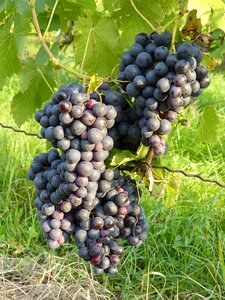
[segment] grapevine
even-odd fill
[[[118,272],[117,266],[124,252],[124,248],[120,243],[119,239],[126,240],[130,246],[140,245],[146,238],[148,226],[144,212],[140,203],[141,193],[135,180],[118,168],[113,170],[108,167],[106,162],[112,148],[137,150],[141,144],[150,148],[144,161],[149,165],[154,155],[164,155],[168,150],[168,146],[164,136],[169,133],[181,110],[190,104],[192,98],[201,94],[202,90],[208,87],[210,83],[207,68],[201,63],[202,54],[196,45],[186,42],[176,46],[176,53],[170,53],[169,49],[171,44],[172,37],[169,31],[159,34],[155,32],[151,34],[141,33],[135,37],[135,43],[121,56],[119,70],[116,80],[111,82],[103,81],[94,91],[90,92],[89,87],[74,83],[60,87],[58,91],[46,105],[35,113],[35,119],[41,126],[40,135],[49,141],[55,149],[50,150],[35,157],[27,174],[28,178],[34,182],[36,194],[35,204],[42,229],[44,238],[48,239],[48,246],[53,250],[69,240],[73,235],[79,256],[90,262],[96,274],[108,273],[113,274]]]

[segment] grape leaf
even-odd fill
[[[120,26],[121,32],[120,41],[119,43],[122,50],[128,49],[134,42],[134,39],[137,34],[141,32],[145,32],[149,33],[149,27],[147,23],[142,20],[140,16],[133,12],[128,16],[124,17],[121,23],[121,28]],[[129,25],[132,24],[132,26]]]
[[[206,65],[209,69],[215,68],[218,64],[217,60],[209,54],[204,53],[203,56],[202,64]]]
[[[2,87],[7,78],[8,77],[15,73],[18,73],[21,67],[21,63],[19,57],[18,58],[19,44],[19,39],[12,33],[6,30],[1,30],[0,33],[0,55],[1,59],[0,78],[0,87]]]
[[[153,31],[152,30],[149,25],[137,12],[130,1],[131,0],[120,0],[121,9],[120,9],[115,12],[114,11],[114,15],[118,20],[120,24],[121,34],[120,42],[120,46],[123,50],[129,47],[133,43],[135,35],[141,32],[145,32],[149,33]],[[157,1],[149,0],[151,1],[139,0],[134,0],[133,3],[136,8],[146,19],[150,21],[151,24],[157,28],[160,24],[161,26],[165,20],[165,18],[177,9],[178,9],[177,1],[174,0],[170,1]]]
[[[39,23],[41,30],[45,31],[48,25],[50,16],[49,17],[49,12],[42,12],[44,13],[39,13],[38,16]],[[50,27],[48,29],[49,33],[51,31],[56,31],[60,29],[60,20],[59,16],[55,14],[52,19],[51,22]]]
[[[154,25],[159,24],[161,24],[164,18],[165,18],[165,14],[163,10],[162,6],[159,1],[155,1],[151,0],[147,2],[148,1],[142,0],[133,0],[133,2],[136,8],[146,19],[151,20],[150,22]],[[139,16],[133,6],[130,0],[121,0],[121,10],[117,12],[122,16],[130,15],[134,15],[135,14]],[[142,22],[147,22],[143,20],[142,18]],[[159,17],[160,14],[160,19]]]
[[[189,10],[196,9],[199,17],[201,17],[201,21],[203,25],[208,25],[209,23],[209,31],[210,31],[214,28],[218,27],[225,30],[225,20],[224,16],[225,8],[225,2],[220,0],[212,0],[214,1],[208,0],[203,0],[199,1],[193,0],[189,0],[188,3],[188,8]],[[214,15],[214,11],[218,11],[215,13]]]
[[[92,10],[96,10],[96,4],[95,0],[87,0],[89,1],[85,0],[67,0],[70,2],[74,2],[78,4],[79,4],[79,5],[83,10],[86,9]]]
[[[173,206],[178,198],[179,193],[178,188],[179,190],[179,184],[174,175],[171,175],[169,180],[166,186],[166,203],[165,203],[167,208],[169,208]]]
[[[112,166],[117,166],[122,165],[128,162],[135,160],[135,157],[137,157],[128,150],[119,150],[115,148],[113,150],[114,154],[115,153],[112,157],[110,164]]]
[[[197,36],[198,37],[202,30],[201,19],[199,18],[197,18],[197,10],[193,10],[189,12],[187,16],[185,25],[182,30],[182,34],[185,36],[189,36],[192,40],[195,40]]]
[[[56,13],[59,16],[60,20],[60,27],[62,31],[64,31],[68,29],[68,22],[71,21],[77,20],[80,15],[81,17],[84,13],[85,14],[86,9],[91,8],[89,9],[93,8],[93,0],[87,1],[86,2],[86,6],[82,7],[82,5],[85,5],[84,1],[68,0],[62,0],[58,3],[55,14]],[[81,1],[81,6],[80,4]]]
[[[0,12],[1,12],[6,8],[8,1],[9,0],[2,0],[0,4]]]
[[[42,46],[38,51],[36,55],[35,61],[39,67],[43,67],[50,59],[48,55]],[[53,44],[51,48],[48,42],[47,44],[50,49],[52,54],[56,57],[57,57],[60,49],[59,42],[58,44],[57,42]]]
[[[106,10],[110,12],[111,13],[116,12],[114,11],[121,8],[121,1],[119,0],[113,0],[109,1],[107,0],[103,0],[103,4],[104,10]]]
[[[16,10],[19,14],[23,14],[24,17],[24,14],[30,12],[30,7],[27,1],[25,0],[13,0],[13,3],[16,8]]]
[[[138,148],[136,154],[137,159],[141,159],[145,158],[149,150],[149,147],[148,146],[144,146],[142,143]]]
[[[54,0],[40,0],[36,1],[36,9],[38,13],[43,13],[45,11],[46,7],[53,7],[56,1]]]
[[[11,104],[11,111],[17,124],[20,126],[31,117],[37,107],[40,107],[43,102],[47,101],[53,92],[53,90],[56,85],[55,80],[54,81],[55,76],[54,72],[51,66],[47,66],[41,70],[33,59],[29,59],[27,65],[23,68],[19,74],[19,82],[22,90],[15,95]]]
[[[20,36],[25,35],[29,33],[30,33],[31,29],[31,22],[30,18],[26,18],[26,17],[23,18],[22,19],[20,14],[17,13],[12,16],[13,29],[13,33]]]
[[[206,106],[203,111],[203,115],[202,113],[200,124],[198,134],[199,132],[199,137],[202,143],[214,144],[217,140],[217,132],[219,124],[220,124],[220,120],[216,113],[215,108],[212,106]]]
[[[102,76],[106,76],[110,74],[113,68],[118,62],[118,58],[116,54],[116,50],[119,33],[116,25],[113,19],[106,17],[101,17],[97,14],[91,17],[90,16],[86,18],[80,18],[77,27],[77,31],[80,32],[80,36],[77,37],[76,42],[76,55],[77,63],[80,63],[82,68],[86,71],[92,73],[97,73]]]
[[[91,94],[89,93],[96,91],[99,86],[100,86],[102,82],[103,81],[99,79],[98,76],[94,75],[93,75],[90,80],[88,87],[88,91],[87,94]]]

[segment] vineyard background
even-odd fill
[[[49,148],[45,141],[0,128],[0,263],[0,299],[127,299],[131,298],[136,299],[225,299],[225,264],[224,260],[225,238],[225,206],[224,189],[214,184],[156,170],[157,178],[151,195],[140,182],[143,193],[142,201],[150,228],[147,241],[137,248],[127,249],[117,275],[112,277],[104,276],[95,279],[90,272],[89,266],[79,259],[74,244],[65,245],[57,251],[49,251],[42,237],[33,203],[34,199],[34,189],[31,183],[26,180],[25,175],[33,157]],[[189,121],[187,126],[177,125],[167,139],[170,150],[167,155],[155,162],[176,169],[180,169],[225,182],[224,167],[225,148],[224,135],[225,113],[225,88],[223,60],[224,45],[221,36],[225,29],[225,4],[221,1],[210,1],[202,0],[197,3],[189,0],[189,10],[197,9],[198,17],[201,16],[202,26],[197,25],[197,29],[204,33],[200,42],[218,62],[218,66],[211,73],[212,85],[181,115]],[[31,13],[26,1],[3,1],[0,5],[1,25],[0,30],[0,52],[3,58],[1,65],[0,122],[35,133],[39,133],[39,127],[32,118],[33,112],[50,96],[57,85],[74,81],[73,75],[54,67],[41,47],[34,30],[30,25]],[[97,69],[100,76],[108,76],[118,62],[118,58],[133,41],[135,34],[144,30],[150,32],[149,25],[136,14],[129,1],[122,1],[127,16],[121,20],[121,14],[116,10],[118,3],[114,0],[109,6],[108,1],[98,2],[98,13],[93,13],[92,18],[98,18],[100,33],[111,37],[108,45],[97,30],[96,37],[100,47],[99,59],[90,55],[83,56],[88,34],[88,22],[82,14],[82,7],[95,12],[94,1],[80,1],[78,7],[76,1],[49,1],[38,1],[37,10],[43,32],[48,26],[47,40],[51,43],[51,50],[65,67],[74,70],[74,56],[76,60],[75,72],[82,74],[82,68],[87,76]],[[133,1],[145,10],[141,11],[157,26],[162,25],[173,19],[178,7],[177,1],[171,1],[171,7],[166,7],[171,14],[165,14],[160,24],[156,22],[157,7],[152,11],[152,2],[142,1]],[[75,18],[83,19],[78,21],[73,42],[68,47],[66,43],[69,26],[75,15],[70,13],[75,6],[76,10]],[[120,20],[119,25],[124,31],[118,40],[117,31],[113,21]],[[186,19],[182,18],[179,22],[178,41]],[[18,36],[21,43],[21,35],[26,36],[25,49],[18,43]],[[212,30],[216,40],[209,42],[208,35]],[[54,35],[59,21],[62,32]],[[109,56],[111,48],[115,49],[116,56]],[[104,14],[102,3],[111,15]],[[213,65],[214,61],[209,56],[207,63]],[[52,15],[52,21],[49,28],[48,21]],[[109,62],[105,69],[104,59]],[[167,1],[158,1],[163,6]],[[59,51],[59,44],[65,51]],[[11,14],[8,10],[13,7]],[[23,21],[20,14],[24,14]],[[133,27],[129,26],[132,21]]]

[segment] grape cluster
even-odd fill
[[[122,177],[119,170],[106,169],[105,162],[113,145],[113,141],[108,132],[114,126],[118,108],[112,104],[113,93],[107,96],[105,104],[87,95],[79,84],[73,84],[61,87],[43,109],[35,112],[35,118],[41,125],[41,135],[62,151],[61,156],[56,149],[52,149],[47,153],[43,153],[35,157],[27,174],[28,179],[34,182],[37,197],[35,201],[44,237],[48,240],[48,244],[51,249],[56,249],[63,243],[69,240],[70,235],[73,234],[79,255],[86,260],[90,261],[98,275],[103,272],[114,274],[118,271],[116,267],[125,249],[114,239],[121,238],[126,239],[130,245],[140,244],[146,237],[146,231],[148,226],[139,202],[139,196],[140,191],[136,192],[136,185],[131,179]],[[128,221],[133,218],[136,222]]]
[[[71,203],[62,199],[56,203],[55,199],[53,196],[55,193],[61,182],[61,179],[57,171],[57,167],[62,163],[60,156],[57,150],[53,149],[47,153],[43,153],[35,157],[27,174],[28,179],[33,180],[36,190],[36,194],[35,205],[37,209],[37,214],[39,218],[44,238],[48,239],[48,246],[52,249],[56,249],[63,243],[69,240],[69,235],[75,231],[74,221],[74,217],[71,211],[72,207]]]
[[[111,105],[106,105],[90,98],[90,95],[87,95],[80,84],[74,83],[67,86],[62,86],[57,93],[53,95],[52,100],[46,104],[43,110],[38,110],[35,114],[36,121],[42,126],[41,131],[41,135],[52,143],[54,147],[65,151],[69,149],[73,149],[87,151],[92,151],[95,145],[99,149],[101,143],[103,148],[95,151],[109,151],[113,146],[113,142],[109,136],[107,136],[107,129],[112,127],[115,121],[114,120],[117,114],[115,108]],[[102,156],[107,155],[107,152],[101,152]],[[108,150],[104,150],[103,146]]]
[[[112,105],[115,109],[117,113],[117,115],[115,119],[115,123],[108,131],[109,136],[113,139],[115,147],[123,149],[131,149],[136,150],[140,144],[141,136],[141,132],[137,124],[136,125],[137,117],[136,110],[135,106],[131,106],[129,103],[128,98],[121,89],[121,87],[116,88],[116,90],[112,90],[110,84],[106,82],[102,82],[104,83],[99,87],[97,92],[91,93],[91,98],[95,99],[104,103],[108,105]]]
[[[121,176],[120,171],[107,169],[102,173],[100,178],[96,182],[92,183],[89,190],[94,196],[88,200],[77,196],[75,191],[68,193],[67,187],[68,183],[65,180],[59,166],[64,163],[57,150],[53,149],[47,153],[43,153],[34,158],[27,175],[29,179],[33,181],[36,189],[36,194],[35,205],[38,210],[38,215],[42,229],[44,238],[48,239],[48,246],[52,249],[56,249],[63,243],[68,241],[73,233],[79,256],[88,261],[93,265],[93,269],[96,274],[100,274],[104,272],[114,275],[118,271],[116,266],[124,252],[124,248],[120,245],[116,239],[121,238],[127,240],[131,247],[140,244],[147,237],[146,233],[148,225],[144,215],[143,210],[139,204],[141,191],[136,189],[136,183],[128,177]],[[60,190],[62,186],[61,201],[55,200],[55,193]]]
[[[99,199],[98,203],[93,209],[91,215],[81,218],[76,222],[78,230],[76,230],[75,237],[75,243],[79,250],[79,255],[86,260],[90,261],[96,274],[100,274],[105,271],[107,273],[114,274],[118,271],[116,265],[119,263],[120,259],[124,252],[124,248],[120,245],[116,239],[121,238],[126,239],[130,245],[134,246],[139,244],[147,237],[146,233],[148,226],[142,209],[139,204],[138,194],[136,192],[136,187],[130,178],[125,178],[119,174],[119,170],[114,171],[106,169],[99,182],[98,195]]]
[[[134,129],[138,132],[137,127],[141,133],[141,141],[144,145],[152,147],[155,154],[160,155],[164,154],[167,149],[167,145],[163,136],[171,131],[172,128],[171,123],[175,121],[181,109],[189,104],[192,97],[199,96],[203,89],[208,87],[210,83],[207,67],[201,64],[202,54],[195,44],[193,45],[187,42],[181,44],[177,46],[176,53],[172,54],[169,53],[169,47],[171,43],[171,34],[166,31],[161,34],[154,33],[150,35],[143,33],[138,34],[135,38],[135,43],[121,56],[120,71],[117,78],[121,83],[122,90],[130,97],[135,97],[135,104],[133,109],[136,114]]]
[[[128,176],[120,173],[119,169],[112,170],[106,168],[105,162],[112,148],[136,150],[141,143],[152,148],[155,155],[163,155],[167,150],[167,144],[163,136],[171,131],[171,123],[175,121],[181,109],[189,104],[192,97],[198,96],[210,83],[207,68],[201,63],[202,55],[197,47],[189,43],[183,43],[177,46],[176,53],[170,54],[171,33],[165,32],[161,34],[155,33],[151,34],[141,33],[135,37],[135,43],[122,55],[120,65],[120,72],[117,77],[119,83],[116,87],[107,82],[103,82],[96,91],[89,94],[80,84],[74,83],[65,86],[61,86],[44,108],[35,112],[35,119],[41,126],[41,135],[51,142],[52,146],[60,151],[52,149],[35,157],[27,174],[28,179],[34,182],[36,193],[35,204],[43,233],[51,249],[56,249],[73,235],[80,257],[91,263],[96,274],[106,273],[115,274],[124,249],[117,239],[126,240],[130,246],[138,245],[146,239],[148,226],[140,201],[141,192],[137,187],[135,181]]]

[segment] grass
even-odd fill
[[[142,201],[150,227],[147,241],[137,248],[127,248],[118,275],[112,277],[104,276],[95,278],[89,273],[89,265],[78,259],[75,247],[72,243],[64,246],[56,252],[48,251],[45,242],[41,237],[41,233],[33,204],[34,196],[34,190],[32,184],[25,179],[25,174],[34,156],[46,150],[46,145],[43,141],[4,129],[0,129],[0,253],[2,262],[0,272],[0,299],[153,299],[225,299],[225,193],[223,188],[211,183],[205,183],[195,179],[156,170],[158,180],[154,186],[153,193],[149,194],[142,184],[143,194]],[[201,110],[207,105],[213,105],[221,119],[221,124],[225,124],[224,102],[225,97],[223,92],[225,88],[224,77],[220,74],[214,74],[212,78],[212,84],[197,101],[198,102],[184,112],[184,117],[190,121],[188,126],[177,125],[168,139],[170,152],[159,162],[174,169],[178,168],[210,178],[225,182],[224,165],[225,150],[224,131],[224,126],[220,126],[218,133],[218,140],[212,145],[200,143],[198,132]],[[0,102],[0,122],[15,125],[9,111],[9,105],[14,88],[14,81],[2,91]],[[30,132],[38,132],[39,127],[31,120],[22,127]],[[36,293],[31,287],[46,289],[46,293]],[[78,296],[74,294],[74,290],[81,292]]]

